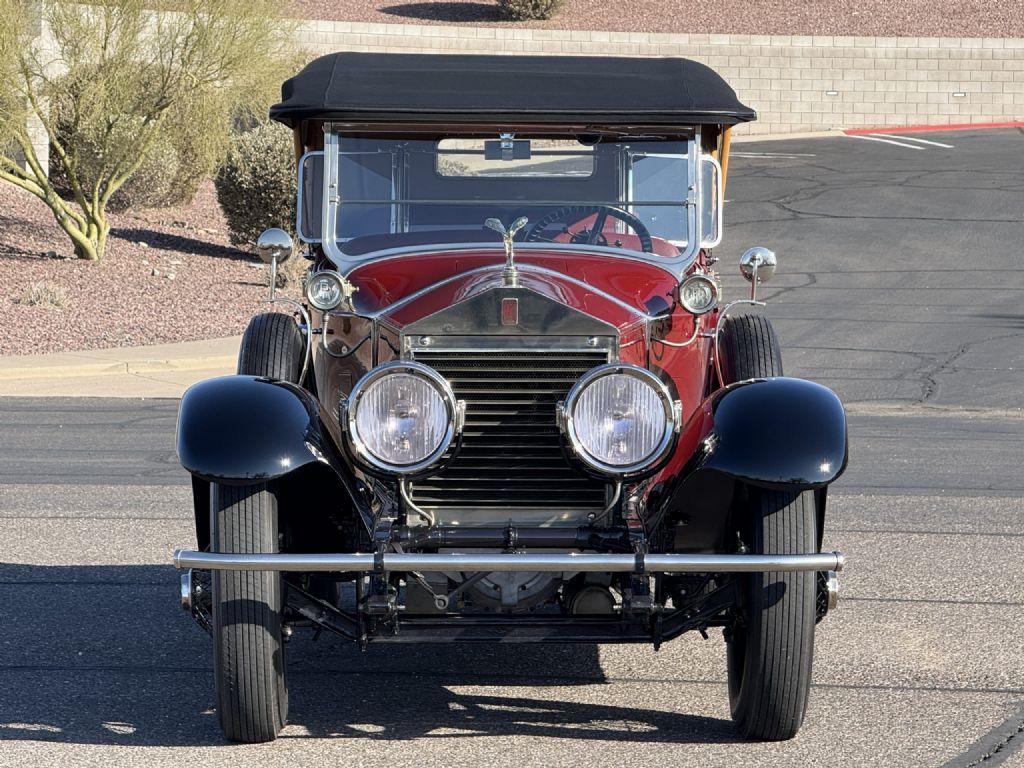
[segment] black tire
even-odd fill
[[[781,352],[777,337],[769,320],[759,315],[743,315],[727,316],[724,321],[719,341],[721,356],[721,370],[725,385],[748,379],[770,377],[783,375]]]
[[[281,576],[276,572],[214,570],[212,578],[212,604],[217,706],[221,726],[225,736],[232,741],[255,743],[276,739],[287,718],[288,699],[281,619],[283,600]],[[255,553],[278,551],[278,529],[276,499],[264,485],[236,486],[212,484],[213,549],[218,552]]]
[[[298,383],[302,367],[305,342],[301,331],[292,317],[281,313],[272,312],[258,315],[252,318],[243,336],[239,352],[238,373]]]
[[[740,623],[733,627],[727,647],[728,680],[732,717],[743,736],[749,739],[777,741],[795,737],[804,719],[811,682],[816,611],[816,572],[789,573],[770,572],[747,575],[744,580]],[[751,523],[743,535],[753,554],[803,554],[817,551],[816,516],[813,492],[796,493],[759,490],[751,494]]]

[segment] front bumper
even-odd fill
[[[478,572],[482,571],[501,572],[699,573],[795,572],[806,571],[841,571],[845,558],[838,552],[808,554],[764,555],[742,554],[634,554],[562,553],[553,554],[509,553],[346,553],[300,554],[282,553],[248,554],[204,552],[178,549],[173,553],[174,566],[181,569],[238,570],[306,572]]]

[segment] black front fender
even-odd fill
[[[720,390],[710,397],[710,417],[714,425],[701,444],[693,471],[714,471],[750,485],[799,491],[823,488],[839,477],[846,468],[848,457],[848,443],[845,411],[838,397],[827,387],[801,379],[779,377],[740,382]]]
[[[654,487],[649,502],[652,521],[666,520],[675,528],[675,545],[679,550],[712,551],[725,545],[738,489],[756,487],[798,492],[816,490],[820,536],[824,518],[825,488],[845,471],[848,457],[846,414],[837,396],[828,388],[805,380],[781,377],[743,381],[723,388],[709,397],[684,427],[681,444],[696,446],[679,471]]]
[[[325,427],[327,417],[314,396],[297,385],[253,376],[229,375],[200,382],[187,389],[180,404],[177,431],[177,452],[182,466],[195,476],[207,481],[239,484],[274,480],[314,462],[327,463],[340,473],[338,453]]]

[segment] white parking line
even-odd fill
[[[733,152],[730,154],[734,157],[759,158],[769,158],[792,159],[816,157],[816,154],[780,153],[737,152]]]
[[[915,150],[923,150],[925,147],[904,143],[890,139],[877,137],[878,136],[860,135],[850,135],[849,138],[859,139],[880,142]]]
[[[895,135],[880,133],[870,135],[878,137],[884,137],[919,143],[936,147],[953,149],[955,146],[934,141],[903,135]]]

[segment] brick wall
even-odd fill
[[[312,21],[303,23],[296,34],[300,45],[316,53],[346,50],[358,51],[571,54],[635,56],[684,56],[709,64],[729,81],[744,102],[758,110],[759,121],[738,131],[753,134],[779,134],[855,127],[994,122],[1024,119],[1024,39],[833,37],[631,33]]]

